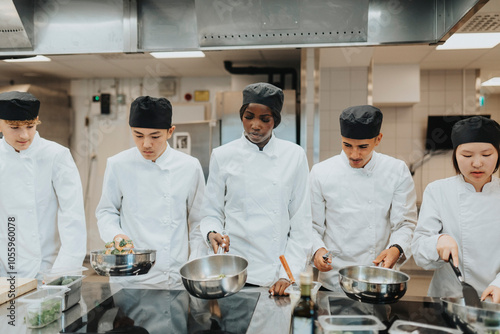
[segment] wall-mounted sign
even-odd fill
[[[180,151],[185,153],[191,155],[191,137],[189,133],[187,132],[177,132],[179,133],[174,133],[173,142],[173,148]]]
[[[209,101],[209,91],[207,90],[196,90],[194,93],[194,101],[199,102],[204,102]]]

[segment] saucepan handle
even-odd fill
[[[448,261],[450,264],[453,270],[460,282],[463,282],[463,278],[460,269],[454,265],[452,257],[450,256]]]

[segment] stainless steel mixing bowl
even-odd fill
[[[367,303],[378,304],[384,304],[393,303],[403,297],[407,289],[407,283],[410,278],[407,274],[394,270],[380,267],[370,266],[363,266],[359,265],[345,267],[339,270],[339,277],[340,285],[346,295],[352,299]]]
[[[117,254],[119,255],[104,254],[105,250],[90,251],[90,262],[92,267],[98,275],[105,276],[130,276],[146,274],[154,266],[156,259],[156,250],[148,250],[134,249],[135,254]]]
[[[466,333],[500,333],[500,304],[496,304],[491,302],[481,302],[481,308],[466,306],[463,298],[454,298],[449,297],[445,298],[441,298],[444,312],[452,323],[459,329]]]
[[[245,258],[235,255],[224,254],[220,255],[211,255],[193,260],[188,262],[181,267],[180,272],[184,286],[189,293],[196,297],[204,299],[212,299],[225,297],[233,294],[239,291],[245,284],[247,277],[247,272],[248,262]]]

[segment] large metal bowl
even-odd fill
[[[394,303],[405,295],[407,288],[407,283],[410,278],[407,274],[394,270],[380,267],[370,266],[363,266],[362,265],[345,267],[339,270],[339,277],[340,285],[346,295],[352,299],[373,304],[385,304]]]
[[[142,275],[148,273],[150,269],[154,266],[156,259],[156,250],[148,250],[134,249],[135,254],[117,254],[119,255],[104,254],[105,250],[90,251],[90,262],[92,267],[98,275],[105,276],[129,276]]]
[[[470,306],[466,306],[463,298],[442,297],[441,300],[443,307],[443,311],[450,321],[452,323],[459,329],[466,333],[500,333],[500,304],[497,304],[485,301],[481,302],[482,308],[478,308]]]
[[[196,297],[204,299],[213,299],[225,297],[233,294],[239,291],[245,284],[247,277],[247,270],[248,262],[245,258],[234,255],[225,254],[221,255],[211,255],[193,260],[188,262],[181,267],[180,272],[184,286],[189,293]]]

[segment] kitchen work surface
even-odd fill
[[[8,296],[12,294],[11,289],[11,282],[14,282],[15,288],[15,297],[18,297],[32,290],[36,289],[37,285],[37,280],[29,278],[17,278],[16,276],[14,281],[11,280],[7,277],[0,277],[0,305],[5,303],[13,298]]]
[[[203,300],[191,296],[184,290],[166,290],[160,285],[136,285],[124,287],[120,285],[101,282],[88,282],[84,280],[81,289],[81,298],[78,303],[62,313],[61,318],[35,331],[40,334],[51,333],[103,333],[129,330],[130,333],[257,333],[289,334],[292,309],[290,297],[270,297],[266,288],[246,287],[232,296],[213,300]],[[395,320],[405,320],[447,327],[452,327],[443,313],[443,309],[439,299],[405,296],[395,304],[381,305],[367,304],[351,300],[342,293],[319,291],[317,295],[318,315],[362,314],[376,316],[388,329]],[[10,325],[9,311],[4,304],[0,308],[0,333],[31,333],[24,322],[25,311],[20,303],[16,303],[15,318],[15,327]]]

